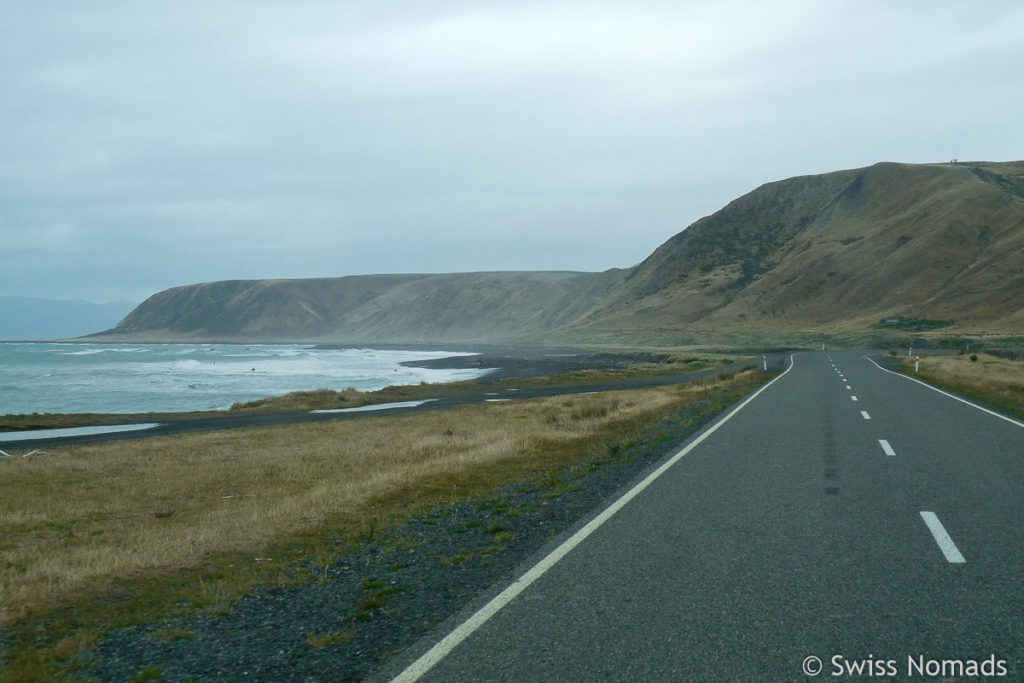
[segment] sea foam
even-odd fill
[[[317,349],[307,345],[205,345],[193,344],[113,345],[44,344],[0,344],[0,384],[11,389],[0,394],[0,414],[97,412],[112,413],[159,412],[223,409],[237,403],[301,390],[353,388],[367,392],[391,385],[448,382],[479,377],[486,371],[474,369],[433,369],[402,366],[401,362],[468,354],[440,351],[408,351],[361,349]]]

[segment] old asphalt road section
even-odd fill
[[[520,579],[475,604],[380,672],[380,679],[447,681],[722,680],[747,681],[873,678],[937,680],[1024,679],[1024,426],[882,369],[858,352],[796,353],[792,367],[760,393],[697,436],[615,505],[528,563]]]

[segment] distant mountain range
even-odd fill
[[[601,272],[499,272],[354,276],[329,279],[224,281],[176,287],[152,296],[101,338],[128,340],[285,341],[402,343],[417,342],[592,342],[601,341],[671,343],[730,333],[853,332],[882,328],[946,329],[956,332],[1024,333],[1024,162],[952,164],[880,163],[866,168],[793,178],[764,185],[678,233],[637,266]]]
[[[112,328],[136,307],[134,303],[123,302],[99,304],[76,300],[55,300],[25,297],[0,296],[0,340],[41,340],[73,338]]]

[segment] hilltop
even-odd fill
[[[865,168],[792,178],[765,184],[674,235],[639,265],[602,272],[499,272],[352,276],[323,279],[229,281],[175,287],[152,296],[113,329],[92,338],[116,340],[290,341],[388,343],[429,342],[583,342],[604,340],[670,342],[723,333],[855,332],[910,323],[962,333],[991,332],[1010,333],[1024,331],[1024,162],[973,162],[956,164],[881,163]]]

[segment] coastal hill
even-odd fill
[[[354,276],[325,279],[224,281],[171,288],[149,298],[113,329],[91,338],[110,340],[294,341],[390,343],[415,342],[575,342],[605,340],[675,340],[694,335],[728,332],[856,332],[887,325],[943,326],[954,332],[1021,332],[1024,328],[1024,162],[950,164],[880,163],[866,168],[793,178],[763,185],[675,235],[637,266],[601,272],[504,272]]]
[[[612,271],[607,274],[540,271],[348,276],[337,278],[282,280],[242,280],[205,283],[168,289],[149,298],[112,330],[92,337],[130,340],[279,341],[340,341],[385,342],[513,339],[559,326],[573,317],[573,310],[589,310],[614,287],[594,286],[603,280],[618,286],[622,279]]]
[[[596,330],[633,329],[671,325],[712,330],[792,330],[851,331],[869,329],[884,320],[951,322],[958,331],[1024,331],[1024,162],[927,165],[881,163],[867,168],[794,178],[762,186],[674,236],[630,272],[627,282],[577,326]]]

